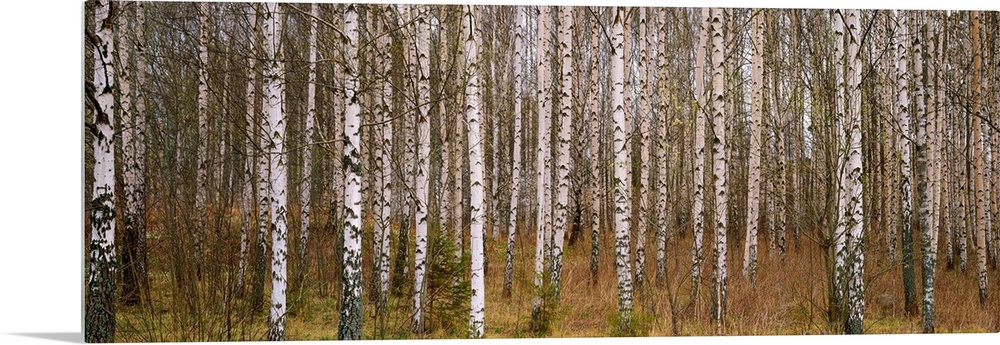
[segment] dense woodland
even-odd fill
[[[85,337],[87,341],[157,341],[755,334],[994,332],[1000,330],[997,264],[1000,247],[1000,16],[997,12],[860,10],[137,2],[99,0],[85,4],[83,129],[85,133]]]

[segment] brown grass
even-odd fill
[[[771,253],[762,239],[757,280],[751,284],[741,275],[742,243],[730,240],[728,310],[725,335],[840,334],[840,326],[828,324],[824,260],[820,248],[804,237],[797,249],[789,238],[789,253],[783,258]],[[715,327],[710,318],[709,308],[711,285],[711,247],[705,248],[706,259],[700,296],[692,303],[690,289],[690,238],[681,236],[668,243],[668,282],[662,287],[655,283],[655,249],[651,240],[647,246],[648,282],[636,291],[635,314],[651,336],[716,335]],[[617,294],[610,233],[604,231],[600,273],[596,285],[590,282],[589,261],[590,251],[589,234],[575,246],[566,248],[561,296],[548,337],[602,337],[612,335],[612,323],[617,313]],[[521,229],[517,237],[515,269],[512,298],[501,297],[505,244],[503,235],[494,242],[487,234],[486,311],[486,336],[490,338],[531,337],[528,326],[534,292],[533,282],[534,234]],[[936,281],[937,329],[938,333],[979,332],[997,332],[1000,328],[1000,287],[995,267],[990,270],[990,299],[985,307],[979,307],[974,268],[964,272],[944,269],[943,257],[939,262]],[[333,240],[317,233],[314,260],[325,265],[312,270],[310,280],[329,279],[329,291],[321,295],[316,282],[307,283],[298,299],[291,302],[286,334],[289,340],[336,340],[340,296],[338,275],[333,272],[317,273],[318,269],[331,270]],[[883,250],[876,244],[866,247],[866,296],[865,333],[918,333],[922,331],[920,315],[908,316],[903,312],[902,274],[900,265],[883,259]],[[151,315],[145,308],[120,308],[119,323],[130,327],[119,327],[121,340],[257,340],[264,335],[267,314],[256,315],[251,324],[237,339],[193,339],[178,336],[177,325],[168,315],[177,314],[168,297],[172,292],[169,274],[153,272],[152,283],[154,298],[152,306],[160,321],[147,327],[136,327]],[[465,324],[456,324],[451,330],[439,328],[427,334],[416,336],[409,332],[411,296],[391,297],[389,315],[384,317],[384,332],[379,332],[375,325],[374,308],[365,290],[365,338],[436,338],[461,337]],[[370,289],[371,239],[366,239],[364,271],[365,289]],[[918,292],[920,272],[917,264]],[[157,332],[155,337],[142,333]]]

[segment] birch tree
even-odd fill
[[[987,250],[986,235],[988,231],[986,213],[986,190],[984,184],[984,167],[983,152],[984,136],[982,132],[982,119],[983,115],[982,108],[982,57],[980,33],[980,24],[981,20],[979,11],[970,11],[970,32],[973,58],[972,65],[972,93],[971,97],[972,103],[972,136],[971,140],[974,178],[975,218],[976,249],[977,253],[979,298],[980,306],[985,307],[987,300],[988,287],[987,280]]]
[[[284,112],[284,97],[282,85],[284,81],[284,65],[281,47],[281,36],[283,29],[283,19],[277,3],[267,3],[264,21],[264,33],[266,60],[265,80],[266,84],[265,97],[267,104],[265,111],[268,118],[268,144],[267,149],[270,175],[269,182],[271,187],[270,202],[270,220],[272,232],[271,271],[272,282],[270,311],[268,321],[269,328],[268,339],[274,341],[285,340],[285,326],[287,307],[286,299],[287,287],[287,243],[288,239],[287,220],[287,159],[284,146],[286,131],[286,124]]]
[[[848,95],[847,100],[850,129],[848,133],[848,153],[845,172],[850,183],[851,196],[846,210],[850,212],[850,219],[846,220],[848,233],[847,245],[850,249],[850,270],[851,278],[848,288],[849,314],[847,320],[847,333],[863,334],[864,296],[864,260],[863,187],[861,178],[863,170],[861,144],[862,140],[861,123],[862,116],[861,109],[861,92],[862,62],[859,55],[862,30],[860,21],[861,13],[856,9],[847,10],[847,17],[846,24],[849,34],[847,42],[847,78]],[[844,213],[846,218],[849,213]]]
[[[84,335],[86,342],[114,342],[116,327],[115,310],[116,280],[115,217],[114,201],[115,197],[114,117],[115,109],[115,49],[111,17],[113,8],[108,0],[98,0],[93,10],[95,27],[93,32],[88,32],[88,39],[93,47],[94,66],[92,84],[87,87],[88,99],[92,107],[93,123],[88,127],[93,137],[93,188],[90,201],[91,236],[89,243],[86,299]]]
[[[144,11],[140,3],[135,4],[135,41],[131,40],[127,33],[133,32],[129,27],[128,16],[123,12],[119,13],[116,33],[118,37],[120,105],[120,117],[123,123],[121,132],[123,156],[122,172],[124,185],[123,189],[125,202],[122,262],[122,301],[127,305],[135,305],[141,303],[143,293],[148,298],[148,291],[143,291],[143,287],[149,283],[146,273],[145,221],[145,166],[144,162],[145,148],[145,113],[144,98],[141,92],[144,84],[145,66],[143,35]],[[130,49],[135,49],[135,69],[130,67],[129,53]],[[133,72],[136,85],[134,91],[130,86]]]
[[[543,300],[540,295],[544,273],[544,260],[547,249],[547,239],[550,229],[549,225],[551,219],[549,203],[550,198],[549,187],[551,178],[550,167],[551,162],[549,145],[550,137],[551,97],[550,89],[551,85],[549,53],[550,49],[549,38],[550,34],[551,10],[550,6],[539,6],[537,37],[537,85],[538,89],[537,98],[538,124],[536,166],[537,177],[536,188],[536,199],[538,203],[535,260],[535,273],[534,284],[537,292],[532,304],[532,320],[539,320]]]
[[[307,276],[308,268],[307,254],[310,235],[309,227],[310,223],[312,180],[314,174],[312,163],[314,140],[316,108],[316,83],[317,53],[318,7],[314,2],[310,7],[308,50],[308,76],[306,114],[304,126],[305,141],[302,162],[302,170],[305,175],[300,186],[301,210],[300,209],[301,219],[298,258],[297,284],[302,285],[303,276]]]
[[[764,68],[763,64],[764,24],[763,10],[753,16],[752,30],[753,46],[752,69],[751,73],[753,86],[751,108],[749,163],[748,174],[747,226],[744,251],[743,274],[751,281],[755,281],[757,266],[757,238],[760,197],[761,134],[763,111],[763,84]]]
[[[704,66],[709,34],[709,8],[702,8],[701,12],[699,42],[697,47],[693,87],[698,108],[696,112],[694,153],[695,151],[694,182],[695,191],[692,210],[694,223],[694,236],[692,260],[692,277],[693,287],[692,294],[697,296],[700,284],[702,255],[702,240],[704,229],[704,196],[705,135],[707,104],[704,95]]]
[[[257,130],[255,116],[255,103],[257,98],[255,81],[256,77],[256,57],[250,55],[246,58],[247,68],[247,74],[245,128],[247,133],[244,151],[245,157],[244,161],[243,182],[241,200],[242,216],[241,229],[240,252],[238,270],[238,280],[241,285],[244,280],[250,248],[250,242],[251,230],[256,235],[255,227],[253,223],[255,209],[251,206],[254,201],[253,196],[256,149],[257,147],[254,142],[257,138]],[[248,5],[249,10],[247,16],[250,32],[248,42],[248,50],[254,53],[256,44],[254,35],[257,24],[257,15],[252,5]]]
[[[207,166],[211,164],[207,161],[208,129],[208,57],[208,20],[209,2],[198,3],[199,34],[198,45],[199,56],[198,89],[197,103],[198,113],[198,128],[197,183],[195,200],[196,220],[194,232],[194,251],[196,271],[199,281],[201,278],[201,272],[204,261],[205,247],[204,240],[207,214],[206,205],[208,170]]]
[[[625,11],[623,7],[615,7],[611,38],[612,50],[611,72],[612,86],[613,131],[614,169],[615,228],[616,268],[618,284],[618,302],[620,319],[622,327],[630,327],[632,323],[632,274],[630,264],[630,201],[631,187],[626,183],[629,174],[630,160],[626,143],[625,125],[624,80],[625,60],[624,56],[625,42],[624,21]]]
[[[849,277],[847,257],[848,249],[846,245],[847,229],[845,222],[846,216],[848,191],[847,180],[845,174],[847,156],[845,150],[839,143],[837,147],[838,163],[837,171],[838,175],[838,194],[837,225],[833,235],[835,259],[833,294],[832,308],[836,308],[835,314],[839,321],[847,321],[843,314],[846,310],[846,288]],[[838,142],[843,141],[844,133],[843,123],[846,116],[846,109],[845,54],[844,49],[846,40],[844,22],[845,16],[842,10],[836,8],[831,17],[834,35],[834,57],[836,86],[835,107],[835,119]]]
[[[647,50],[649,45],[648,41],[646,8],[638,8],[639,21],[638,58],[638,71],[636,78],[639,85],[637,98],[639,107],[638,112],[635,116],[638,123],[640,165],[639,170],[639,193],[638,212],[639,218],[637,224],[635,256],[635,285],[641,287],[645,280],[645,251],[646,233],[649,216],[647,207],[649,199],[649,163],[650,159],[649,118],[648,82],[647,78],[648,54]]]
[[[902,226],[902,257],[905,309],[908,314],[916,311],[915,292],[915,282],[913,262],[912,224],[913,200],[911,164],[911,147],[913,136],[910,130],[910,118],[909,111],[910,101],[908,92],[909,76],[907,69],[908,52],[909,26],[909,15],[903,11],[896,12],[898,25],[896,42],[897,66],[897,87],[898,93],[897,112],[901,138],[900,146],[901,166]]]
[[[484,218],[485,214],[484,203],[484,183],[483,179],[484,169],[480,127],[479,80],[479,39],[477,11],[472,5],[465,5],[464,9],[463,32],[464,42],[466,83],[465,88],[465,111],[468,124],[468,143],[470,171],[470,203],[471,207],[470,224],[470,251],[472,256],[471,267],[471,296],[469,334],[470,338],[481,338],[484,334],[485,294],[484,275]]]
[[[358,93],[359,88],[358,79],[359,68],[358,53],[358,13],[356,4],[346,4],[344,12],[344,65],[345,69],[344,90],[345,113],[343,134],[345,187],[344,196],[344,255],[342,300],[339,319],[338,340],[359,340],[362,335],[363,312],[362,305],[362,289],[361,220],[361,173],[360,150],[360,107]]]
[[[563,246],[568,224],[570,155],[570,139],[572,123],[572,84],[573,80],[572,37],[573,23],[572,8],[568,6],[559,6],[558,10],[561,17],[559,30],[559,51],[562,61],[561,65],[560,116],[558,134],[557,159],[556,157],[557,193],[554,216],[551,263],[551,280],[557,299],[559,295],[560,278],[563,256]]]
[[[591,282],[596,284],[599,270],[601,203],[604,194],[601,188],[602,184],[599,179],[600,164],[598,160],[600,145],[599,118],[604,114],[600,114],[600,105],[598,97],[598,79],[597,57],[600,52],[600,45],[599,32],[600,24],[598,18],[592,18],[590,42],[593,56],[590,77],[590,97],[588,98],[589,126],[590,181],[590,192],[591,214],[589,218],[591,230],[591,247],[590,266]]]
[[[922,206],[922,232],[921,241],[922,263],[921,271],[923,296],[922,296],[923,333],[934,333],[935,325],[934,286],[937,248],[937,234],[941,215],[938,199],[940,184],[939,173],[939,145],[938,140],[939,122],[938,103],[936,98],[938,71],[939,66],[937,56],[936,28],[924,27],[921,33],[926,37],[928,62],[927,66],[926,83],[929,87],[928,96],[930,103],[926,117],[925,141],[927,145],[928,156],[926,160],[928,172],[926,179],[927,186],[924,190],[924,202]]]
[[[522,115],[522,93],[523,83],[522,50],[524,50],[524,26],[526,21],[524,8],[517,6],[514,10],[516,14],[514,34],[513,69],[514,77],[513,94],[514,130],[513,135],[512,164],[510,208],[506,254],[506,263],[504,273],[503,296],[511,297],[515,238],[517,227],[517,219],[520,188],[521,141]]]
[[[656,183],[657,187],[657,200],[654,207],[657,218],[655,234],[656,250],[656,284],[663,287],[667,282],[666,247],[668,221],[667,186],[667,149],[669,124],[667,120],[667,106],[673,106],[673,102],[667,103],[667,95],[672,95],[667,83],[667,75],[669,67],[666,54],[667,46],[667,14],[665,8],[659,8],[656,13],[657,22],[656,26],[657,30],[656,37],[652,46],[656,52],[656,59],[655,68],[650,68],[650,73],[656,75],[656,92],[650,101],[655,102],[658,119],[654,132],[658,133],[655,146],[657,161],[656,165],[657,175]],[[654,42],[662,42],[658,45]]]
[[[393,90],[392,81],[388,78],[382,78],[375,89],[377,105],[377,117],[381,127],[381,133],[380,144],[376,148],[378,176],[378,190],[379,199],[375,206],[378,208],[376,226],[376,251],[375,261],[378,272],[378,285],[377,310],[379,315],[387,309],[389,284],[389,265],[391,245],[391,205],[393,186],[392,180],[393,149],[392,140],[393,136],[392,109]],[[376,67],[382,75],[387,75],[393,68],[393,61],[390,49],[379,49],[375,54]],[[381,47],[390,47],[392,36],[388,34],[390,28],[385,21],[375,21],[380,33],[376,43]],[[388,10],[386,6],[381,10]]]
[[[722,9],[713,9],[711,16],[712,51],[711,62],[713,66],[712,75],[712,92],[713,136],[713,172],[715,192],[716,238],[714,249],[715,262],[714,267],[713,314],[716,321],[717,333],[721,333],[725,321],[727,280],[727,239],[726,235],[727,217],[727,184],[726,127],[724,109],[725,103],[723,67],[724,60],[723,27],[724,16]]]
[[[429,112],[430,108],[430,86],[429,82],[430,66],[429,56],[430,32],[429,14],[426,5],[418,5],[416,21],[417,30],[416,41],[416,48],[418,68],[417,85],[419,110],[417,122],[417,152],[415,189],[416,195],[415,211],[416,221],[414,272],[415,273],[413,330],[417,333],[423,333],[423,317],[426,289],[424,282],[426,273],[428,200],[429,184],[430,128]]]
[[[270,139],[269,128],[271,128],[268,112],[270,100],[268,94],[269,85],[267,81],[269,64],[264,63],[265,71],[261,71],[262,83],[262,111],[259,129],[261,154],[257,158],[258,178],[258,215],[257,252],[254,268],[254,280],[252,290],[252,301],[255,311],[263,305],[264,284],[266,280],[267,244],[267,239],[271,231],[271,197],[272,191],[270,161],[269,155]],[[262,12],[265,17],[268,11],[266,7]],[[261,30],[266,29],[262,23]],[[262,46],[266,47],[266,43]]]
[[[835,10],[833,16],[835,37],[842,39],[834,41],[836,46],[835,57],[837,65],[838,97],[838,106],[839,120],[837,124],[841,150],[838,169],[840,176],[837,230],[834,235],[836,240],[835,288],[843,292],[845,308],[844,327],[845,333],[858,334],[863,332],[864,295],[863,266],[863,218],[861,172],[861,113],[860,94],[861,62],[858,56],[860,37],[860,15],[858,10]],[[846,62],[840,58],[845,57],[842,44],[847,47]]]

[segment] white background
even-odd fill
[[[82,78],[90,76],[82,71],[83,38],[82,17],[83,3],[79,1],[21,1],[4,2],[0,12],[0,104],[0,229],[4,237],[0,238],[0,344],[44,344],[66,342],[82,342],[82,273],[83,175]],[[768,344],[787,343],[884,342],[972,344],[1000,343],[1000,336],[993,335],[942,335],[770,337],[691,337],[628,339],[639,344],[670,343],[675,344],[732,343]],[[921,1],[756,1],[749,3],[734,1],[641,1],[615,1],[615,5],[797,7],[818,8],[841,7],[928,9],[968,9],[999,10],[1000,4],[993,1],[952,0],[943,2]],[[499,340],[506,344],[555,344],[560,340]],[[544,4],[609,5],[604,1],[550,1]],[[588,344],[607,343],[613,339],[579,339]],[[528,1],[502,1],[501,3],[536,4]],[[1000,291],[991,291],[991,298],[1000,298]],[[446,1],[443,3],[465,3],[469,1]]]

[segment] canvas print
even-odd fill
[[[149,2],[96,0],[84,4],[83,96],[85,340],[89,342],[483,338],[1000,332],[1000,328],[1000,53],[1000,14],[990,11],[540,6],[327,3]]]

